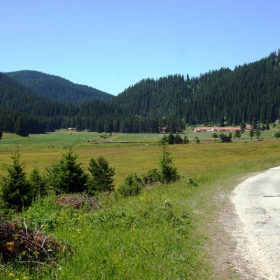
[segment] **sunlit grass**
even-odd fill
[[[211,255],[207,249],[211,243],[211,235],[218,226],[218,214],[222,206],[217,199],[221,194],[226,198],[234,187],[246,174],[263,170],[280,164],[280,141],[274,140],[264,141],[238,141],[233,143],[187,144],[167,146],[174,164],[182,178],[180,182],[169,185],[159,185],[145,190],[141,195],[125,199],[105,195],[100,197],[102,208],[92,213],[81,210],[72,210],[67,208],[57,209],[53,197],[38,202],[23,215],[35,228],[43,224],[46,233],[52,233],[60,239],[73,245],[77,251],[73,258],[65,257],[59,265],[43,274],[33,273],[24,267],[17,270],[0,273],[1,279],[22,279],[23,275],[31,279],[191,279],[224,279],[216,273],[210,263]],[[140,175],[158,166],[161,147],[153,143],[145,143],[138,145],[101,145],[85,141],[74,146],[74,153],[78,155],[78,159],[86,170],[90,158],[106,157],[110,165],[116,168],[115,183],[118,187],[129,173],[134,172]],[[21,161],[25,163],[27,173],[37,165],[42,172],[49,166],[60,159],[64,144],[57,135],[57,141],[61,144],[51,148],[47,145],[43,145],[43,135],[41,141],[41,149],[33,149],[27,144],[18,143],[21,156]],[[1,148],[0,163],[9,163],[12,149],[6,150]],[[196,185],[189,186],[186,181],[190,177],[195,181]],[[9,277],[9,273],[14,273],[14,278]],[[1,169],[1,175],[6,173]]]

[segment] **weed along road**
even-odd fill
[[[254,279],[280,279],[280,167],[276,167],[260,173],[247,179],[237,186],[233,193],[232,200],[235,206],[238,217],[241,221],[240,226],[234,234],[237,246],[237,253],[244,261],[245,266],[254,274]]]

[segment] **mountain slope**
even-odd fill
[[[115,97],[112,95],[88,86],[76,84],[69,81],[63,78],[57,76],[51,75],[36,71],[22,70],[24,71],[9,72],[5,74],[12,78],[16,80],[25,86],[42,95],[55,100],[65,103],[77,104],[81,104],[89,101],[98,100],[108,100]]]
[[[114,99],[108,102],[119,106],[129,114],[136,114],[142,117],[155,117],[163,119],[170,117],[177,119],[184,119],[185,122],[191,125],[205,123],[233,124],[238,125],[243,121],[248,122],[258,121],[265,122],[274,122],[280,115],[280,51],[277,55],[275,52],[266,57],[256,62],[237,67],[233,70],[226,68],[209,72],[197,77],[191,78],[180,75],[172,75],[155,80],[153,79],[146,79],[128,88]]]
[[[166,131],[176,132],[184,129],[186,124],[191,125],[203,124],[208,125],[238,125],[242,122],[254,124],[272,122],[280,118],[280,50],[256,62],[237,67],[233,70],[224,68],[206,73],[200,76],[191,78],[180,75],[170,75],[157,80],[151,79],[146,79],[128,88],[115,98],[105,101],[96,100],[78,105],[68,104],[51,100],[38,94],[5,75],[0,74],[0,109],[13,110],[25,115],[29,122],[29,127],[33,126],[30,121],[34,117],[39,125],[41,121],[47,132],[59,128],[76,127],[77,131],[87,129],[100,132],[159,132],[164,127]],[[38,128],[32,129],[37,132]]]

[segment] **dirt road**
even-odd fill
[[[232,202],[235,208],[238,225],[232,233],[236,243],[236,249],[235,256],[240,256],[240,261],[247,269],[248,275],[242,279],[280,279],[280,166],[258,174],[245,180],[235,188],[232,197]]]

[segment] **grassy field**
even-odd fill
[[[35,228],[44,223],[45,233],[52,233],[58,238],[73,245],[77,251],[74,257],[64,257],[60,264],[51,269],[46,268],[44,272],[33,272],[27,268],[8,269],[0,274],[0,279],[155,279],[230,279],[216,272],[212,264],[212,252],[208,252],[213,241],[212,236],[221,229],[219,223],[219,212],[232,189],[247,174],[260,171],[280,164],[280,141],[269,139],[263,141],[237,141],[233,143],[217,143],[207,142],[199,144],[193,143],[167,146],[172,156],[174,164],[182,178],[179,182],[168,185],[158,185],[144,191],[141,195],[124,199],[113,196],[104,196],[100,198],[103,208],[93,213],[57,207],[52,196],[42,201],[38,201],[21,215]],[[22,138],[12,135],[4,135],[4,139],[0,141],[0,163],[9,163],[11,152],[18,148],[21,155],[21,161],[25,163],[27,173],[37,166],[42,172],[49,166],[60,159],[67,145],[74,145],[74,153],[78,155],[78,160],[86,170],[90,158],[104,156],[111,166],[115,167],[116,174],[114,178],[117,188],[123,181],[125,176],[132,172],[142,174],[158,165],[161,149],[156,143],[159,135],[135,135],[107,135],[105,139],[94,133],[58,132],[26,138]],[[97,144],[105,141],[132,142],[143,142],[139,144]],[[187,184],[188,178],[192,178],[196,182],[196,186]],[[238,276],[229,272],[231,279],[238,279]],[[225,200],[216,200],[222,195]],[[6,171],[2,170],[0,174],[4,175]]]

